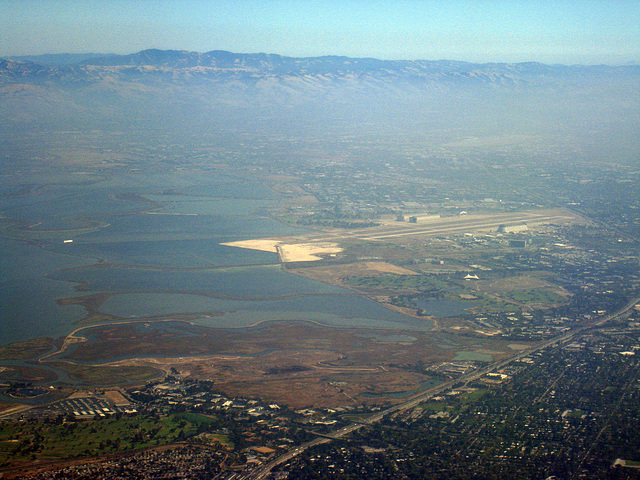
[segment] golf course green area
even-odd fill
[[[10,422],[0,423],[0,467],[7,468],[20,466],[35,462],[56,461],[86,457],[93,457],[165,445],[183,440],[196,434],[209,432],[216,427],[216,419],[195,413],[177,413],[167,415],[141,414],[134,416],[121,415],[87,421],[64,422],[61,418],[53,422]],[[228,437],[216,434],[214,440],[222,444],[229,444]],[[211,434],[206,436],[208,444],[213,441]]]

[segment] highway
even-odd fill
[[[424,391],[399,404],[387,408],[368,417],[361,422],[355,422],[340,428],[328,434],[305,443],[282,454],[260,468],[241,478],[248,480],[263,480],[267,478],[273,468],[288,461],[313,446],[330,442],[332,438],[339,439],[363,427],[380,421],[383,417],[392,413],[410,409],[431,398],[450,389],[456,384],[467,383],[477,379],[486,374],[504,367],[510,363],[521,359],[555,344],[565,343],[577,335],[592,328],[601,326],[613,319],[625,314],[640,302],[640,297],[637,297],[615,312],[587,323],[544,341],[528,349],[521,351],[509,358],[498,361],[452,380],[447,381]]]

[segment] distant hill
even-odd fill
[[[77,64],[85,60],[99,57],[102,58],[110,56],[112,55],[108,55],[96,53],[74,54],[68,54],[65,53],[61,54],[52,54],[32,55],[7,57],[7,59],[22,62],[27,62],[36,63],[41,65],[60,66],[68,66]]]
[[[93,82],[100,82],[106,73],[123,81],[143,80],[181,83],[212,78],[218,80],[223,77],[239,79],[249,77],[255,78],[265,77],[285,79],[291,77],[362,80],[371,79],[386,82],[403,80],[414,86],[429,84],[456,84],[506,86],[521,85],[536,85],[558,83],[572,78],[593,79],[602,77],[640,75],[640,65],[616,66],[582,66],[548,65],[533,62],[512,64],[506,63],[477,64],[457,61],[401,60],[396,61],[336,56],[310,57],[297,58],[271,54],[242,54],[223,51],[197,52],[151,49],[128,55],[68,54],[31,56],[8,59],[0,64],[0,78],[7,82],[19,78],[25,81],[36,82],[43,79],[69,81],[74,77]]]
[[[610,66],[547,65],[533,62],[480,64],[447,60],[386,60],[332,56],[298,58],[264,53],[247,54],[216,50],[204,53],[153,49],[127,55],[44,55],[0,60],[0,126],[22,130],[34,126],[46,128],[91,129],[157,129],[210,130],[212,125],[237,132],[261,130],[278,131],[366,128],[373,132],[407,128],[416,133],[438,129],[457,132],[456,138],[474,137],[481,131],[493,134],[542,135],[550,139],[562,135],[606,149],[603,138],[617,146],[634,145],[640,119],[640,65]]]

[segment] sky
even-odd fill
[[[544,63],[585,64],[619,64],[640,62],[640,0],[531,0],[527,1],[473,0],[215,0],[0,0],[0,57],[52,53],[131,53],[150,48],[198,51],[225,50],[241,53],[274,53],[290,56],[339,55],[385,59],[458,60],[476,62],[514,62],[535,61]]]

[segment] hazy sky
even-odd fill
[[[52,53],[132,53],[146,48],[179,49],[195,51],[226,50],[245,53],[265,52],[294,56],[341,55],[390,59],[450,59],[483,62],[538,61],[548,63],[602,63],[615,64],[640,61],[640,0],[547,0],[511,1],[489,0],[343,0],[337,1],[301,0],[0,0],[0,56]]]

